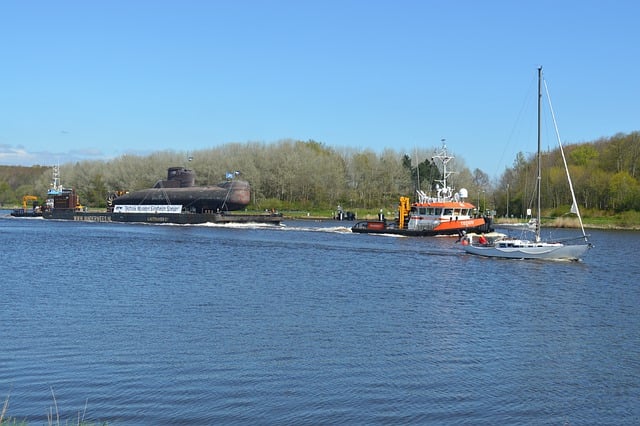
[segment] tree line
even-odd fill
[[[629,134],[621,134],[587,143],[573,144],[564,147],[565,154],[577,200],[582,212],[605,211],[618,213],[626,211],[640,211],[640,132],[633,132]],[[499,213],[505,214],[508,205],[509,214],[518,217],[525,215],[527,209],[533,205],[537,170],[537,160],[532,156],[528,159],[520,152],[511,167],[506,169],[492,189],[492,197]],[[560,148],[543,153],[541,161],[542,198],[541,205],[559,215],[568,212],[571,205],[571,198]]]
[[[430,160],[438,146],[419,150],[412,155],[390,149],[377,153],[371,150],[335,149],[316,141],[284,140],[271,144],[257,142],[233,143],[193,152],[161,151],[145,156],[125,155],[106,161],[90,160],[60,165],[62,185],[76,189],[83,204],[92,207],[105,207],[108,193],[115,191],[129,191],[151,187],[158,180],[166,177],[167,167],[184,166],[196,172],[198,185],[212,185],[225,179],[226,172],[239,172],[240,178],[250,182],[252,189],[252,208],[287,210],[333,209],[339,204],[346,210],[383,208],[388,211],[395,210],[400,196],[413,195],[416,189],[434,193],[434,180],[442,178],[442,170]],[[640,157],[640,132],[633,132],[582,144],[568,145],[565,150],[578,200],[582,208],[609,211],[640,210],[640,185],[638,172]],[[523,217],[531,206],[536,182],[536,159],[519,153],[511,166],[495,182],[481,169],[469,170],[461,157],[455,158],[447,167],[455,172],[448,181],[457,189],[465,188],[469,191],[470,201],[482,211],[491,210],[500,216]],[[4,205],[19,204],[25,194],[44,196],[52,180],[52,168],[43,166],[23,167],[0,166],[0,202]],[[543,155],[543,206],[561,211],[572,204],[560,153],[557,148]]]
[[[110,191],[131,191],[153,186],[158,179],[166,178],[167,167],[183,166],[196,171],[196,185],[213,185],[225,179],[226,172],[239,172],[239,178],[250,181],[253,208],[286,210],[333,209],[338,205],[348,208],[395,208],[399,196],[412,193],[418,184],[428,189],[431,180],[438,178],[439,170],[429,159],[419,162],[407,155],[388,149],[379,154],[371,150],[360,151],[347,148],[338,150],[315,141],[284,140],[270,144],[255,142],[226,144],[218,147],[192,152],[160,151],[147,156],[125,155],[106,161],[89,160],[59,165],[63,186],[75,188],[83,204],[93,207],[104,207]],[[18,202],[24,194],[45,195],[52,179],[52,168],[37,166],[26,168],[0,166],[0,203],[7,205]],[[22,169],[21,174],[29,178],[8,179],[16,169]],[[430,158],[433,154],[424,150],[416,154]],[[420,184],[414,179],[420,175]]]

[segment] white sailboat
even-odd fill
[[[555,117],[553,117],[554,123],[572,197],[572,212],[577,214],[582,232],[582,236],[577,239],[584,239],[584,243],[576,244],[569,244],[559,241],[552,242],[542,241],[540,236],[541,196],[541,115],[542,83],[542,69],[541,66],[538,70],[538,126],[537,161],[537,212],[535,224],[535,238],[530,240],[507,238],[500,238],[484,244],[479,243],[469,235],[461,240],[463,248],[469,254],[491,257],[515,259],[573,260],[580,260],[587,251],[592,247],[585,232],[575,195],[564,153],[555,121]],[[553,116],[553,108],[551,111]]]

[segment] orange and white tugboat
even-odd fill
[[[442,235],[461,236],[465,233],[475,232],[480,233],[493,231],[490,218],[481,216],[476,213],[476,206],[464,200],[468,197],[468,191],[463,188],[456,192],[447,183],[447,179],[453,172],[447,171],[447,163],[454,158],[447,153],[444,143],[442,149],[431,159],[442,163],[443,176],[442,180],[436,180],[436,196],[429,196],[422,190],[417,190],[418,202],[410,203],[409,197],[400,197],[398,216],[394,221],[388,221],[381,217],[377,220],[362,221],[355,224],[352,228],[353,233],[394,234],[408,236],[435,236]]]

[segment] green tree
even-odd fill
[[[586,144],[584,145],[578,146],[571,150],[569,157],[572,163],[581,166],[587,166],[591,164],[598,158],[599,154],[597,150],[591,145]]]
[[[106,207],[106,199],[109,191],[107,189],[105,181],[103,180],[103,176],[99,173],[95,173],[90,179],[85,190],[85,203],[92,206],[97,207]]]
[[[0,206],[17,204],[17,200],[14,191],[6,181],[0,181]]]
[[[625,210],[636,209],[640,207],[638,201],[640,197],[640,186],[637,181],[626,171],[617,173],[611,177],[609,187],[611,195],[612,205],[613,209],[619,212]]]

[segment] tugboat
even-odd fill
[[[131,192],[111,193],[107,200],[107,212],[87,212],[81,206],[77,195],[74,190],[65,189],[59,194],[54,196],[53,208],[44,212],[43,217],[47,219],[61,219],[83,221],[164,223],[182,224],[221,223],[258,223],[279,224],[282,218],[281,214],[249,214],[231,213],[245,208],[250,203],[250,187],[248,182],[235,179],[238,173],[227,174],[227,180],[214,186],[195,186],[195,172],[183,167],[173,167],[168,169],[168,178],[157,182],[152,188]]]
[[[442,164],[443,174],[442,179],[436,181],[436,194],[433,198],[423,191],[417,190],[418,202],[410,203],[409,197],[400,197],[397,220],[387,222],[381,214],[378,219],[358,222],[352,228],[352,232],[357,233],[382,234],[394,234],[408,236],[460,236],[466,233],[473,232],[480,233],[493,231],[491,222],[491,218],[474,214],[476,207],[465,200],[468,196],[468,191],[463,188],[456,192],[448,186],[447,179],[453,172],[447,171],[447,163],[455,157],[447,154],[446,145],[443,144],[442,150],[431,159],[437,160]]]
[[[59,166],[55,165],[53,168],[53,175],[51,185],[47,192],[47,196],[46,201],[43,205],[39,205],[37,201],[39,197],[31,195],[25,195],[23,198],[22,209],[14,209],[11,214],[11,216],[18,217],[43,217],[44,212],[52,209],[54,205],[54,201],[53,196],[60,195],[63,193],[63,188],[60,182],[60,175]],[[32,203],[32,208],[27,210],[27,204],[30,200]]]

